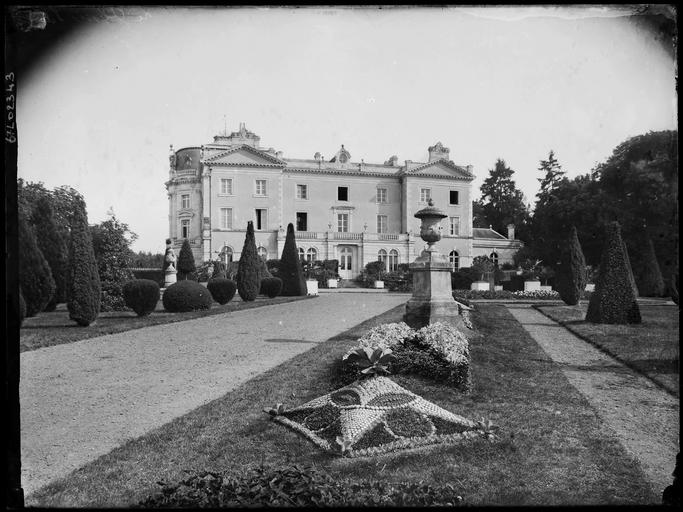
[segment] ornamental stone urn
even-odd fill
[[[177,277],[176,263],[177,261],[174,251],[172,247],[172,240],[167,238],[166,243],[165,261],[164,282],[164,288],[168,287],[172,284],[176,283]]]
[[[451,276],[452,267],[446,256],[438,252],[435,244],[441,239],[440,226],[441,219],[448,217],[443,211],[435,207],[432,198],[426,207],[413,215],[421,220],[420,236],[428,245],[409,267],[413,274],[413,297],[407,302],[404,321],[413,328],[420,328],[432,323],[441,322],[450,324],[462,330],[465,326],[460,313],[460,308],[469,309],[454,300],[452,293]]]

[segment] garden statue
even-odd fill
[[[167,287],[176,282],[176,276],[177,272],[176,267],[177,259],[176,261],[176,256],[172,247],[172,240],[167,238],[166,243],[166,249],[164,261],[165,272],[164,273],[164,286]]]
[[[413,276],[413,295],[406,305],[405,322],[412,327],[419,328],[435,322],[441,322],[448,323],[460,329],[466,328],[459,310],[468,308],[455,301],[452,294],[451,275],[452,266],[444,254],[439,253],[435,245],[441,238],[440,221],[448,215],[434,206],[431,197],[427,207],[417,212],[414,217],[421,219],[420,236],[428,245],[410,266]]]

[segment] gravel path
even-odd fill
[[[410,296],[406,294],[348,294],[324,294],[315,299],[268,306],[169,324],[153,326],[22,353],[20,386],[22,457],[22,485],[27,496],[52,480],[65,475],[115,448],[130,439],[135,438],[225,394],[251,378],[368,319],[406,302]]]
[[[621,443],[640,463],[655,492],[660,495],[664,488],[673,482],[672,473],[679,448],[679,400],[654,385],[651,381],[636,373],[579,338],[554,321],[531,307],[508,305],[508,310],[560,367],[572,385],[585,396],[605,423],[615,431]]]

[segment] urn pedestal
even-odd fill
[[[164,287],[167,288],[172,284],[176,283],[177,279],[177,272],[174,270],[168,270],[165,272],[164,281]]]

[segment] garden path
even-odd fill
[[[622,444],[640,463],[655,492],[660,495],[664,488],[672,483],[672,473],[679,448],[679,400],[655,385],[650,381],[576,336],[554,321],[527,305],[506,305],[509,311],[543,349],[560,367],[570,383],[584,395],[605,423],[616,433]]]
[[[117,447],[130,439],[135,438],[225,394],[255,376],[366,320],[406,302],[410,294],[345,294],[325,294],[314,299],[262,307],[168,324],[152,326],[22,353],[20,360],[20,377],[22,484],[29,505],[31,493],[56,478],[63,476]]]

